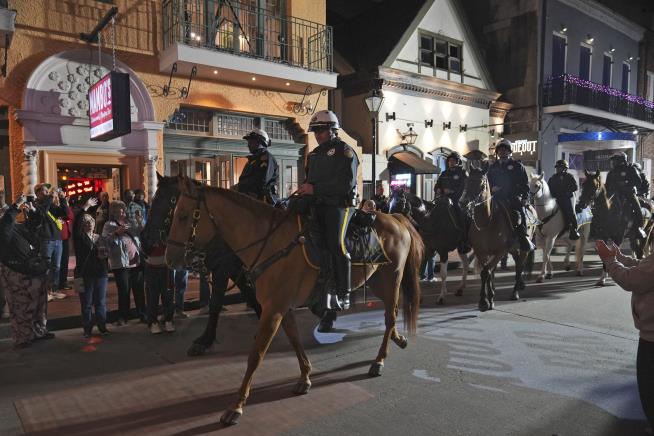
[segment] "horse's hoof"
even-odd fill
[[[408,343],[408,342],[407,338],[403,336],[398,336],[400,337],[394,340],[394,341],[399,348],[404,349],[407,347]]]
[[[369,370],[369,376],[374,377],[378,377],[382,375],[383,365],[384,367],[383,363],[375,362],[371,365],[371,366]]]
[[[294,387],[292,392],[296,395],[304,395],[308,393],[311,387],[311,382],[299,381]]]
[[[569,265],[565,267],[565,271],[570,271],[571,269],[571,268]]]
[[[444,305],[444,299],[443,297],[439,297],[437,300],[436,304],[439,305]]]
[[[489,310],[493,310],[495,307],[494,301],[490,301],[489,304]]]
[[[189,348],[187,351],[187,356],[192,357],[200,356],[205,355],[207,351],[210,347],[204,344],[200,343],[193,343]]]
[[[545,279],[549,279],[548,280],[553,278],[553,274],[551,273],[549,273],[545,275]]]
[[[332,331],[333,329],[333,321],[331,320],[321,320],[321,321],[318,327],[317,331],[321,333],[328,333]]]
[[[595,286],[601,286],[599,287],[605,286],[605,280],[601,279],[602,280],[598,280],[595,284]]]
[[[523,280],[516,282],[515,287],[515,291],[524,290],[526,286]]]
[[[484,300],[479,302],[478,308],[480,312],[484,312],[490,309],[491,309],[489,302],[486,300]]]
[[[536,283],[542,283],[544,279],[543,276],[540,276],[536,279]]]
[[[517,290],[513,292],[511,298],[512,301],[518,301],[519,299],[519,294]]]
[[[228,410],[224,412],[224,413],[221,417],[220,421],[222,424],[227,426],[236,425],[242,415],[242,412],[234,410]]]
[[[456,294],[454,295],[459,297],[463,295],[463,288],[459,288],[455,293]]]
[[[576,271],[576,276],[581,276],[585,275],[583,273],[583,271]]]

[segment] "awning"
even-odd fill
[[[415,174],[435,174],[439,171],[437,167],[428,161],[422,159],[413,153],[406,151],[403,151],[396,153],[389,157],[389,165],[395,163],[407,167]]]

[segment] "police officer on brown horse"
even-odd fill
[[[277,192],[278,174],[278,165],[275,159],[267,149],[271,142],[267,133],[261,129],[255,128],[242,138],[248,141],[248,148],[251,154],[247,157],[248,161],[240,175],[237,187],[238,191],[273,205],[277,204],[278,198]]]
[[[520,161],[512,159],[512,146],[510,141],[506,139],[502,139],[496,146],[495,151],[497,159],[489,168],[487,175],[493,197],[498,200],[514,214],[519,216],[519,222],[514,222],[514,231],[520,245],[521,250],[528,251],[532,251],[535,247],[528,237],[527,230],[526,213],[525,208],[527,204],[529,190],[528,179],[525,168]]]
[[[442,172],[438,178],[434,188],[435,195],[438,197],[444,196],[450,199],[459,220],[459,224],[464,227],[463,238],[460,249],[464,253],[470,251],[467,241],[468,227],[468,221],[467,216],[460,207],[459,201],[463,192],[468,175],[462,164],[461,156],[456,152],[451,152],[446,159],[447,165],[446,170]]]
[[[636,235],[644,240],[647,237],[643,229],[644,220],[640,204],[636,196],[637,190],[640,186],[642,182],[636,168],[628,163],[626,153],[622,152],[613,155],[610,159],[612,168],[607,175],[605,187],[609,196],[613,195],[624,200],[626,204],[627,211],[631,213],[633,224],[632,226]]]
[[[561,210],[569,231],[569,240],[575,240],[579,239],[578,226],[577,220],[573,208],[573,197],[578,188],[577,182],[573,176],[567,172],[569,167],[567,160],[558,160],[555,165],[556,173],[549,178],[548,183],[552,196],[555,198],[558,205]]]
[[[308,130],[313,132],[319,145],[308,155],[307,177],[305,183],[298,188],[298,195],[312,195],[315,215],[323,232],[323,239],[331,257],[334,275],[335,289],[327,295],[327,309],[341,310],[349,308],[349,295],[351,291],[351,263],[349,253],[345,250],[344,239],[347,227],[355,206],[357,168],[359,163],[354,150],[336,135],[340,127],[338,119],[334,113],[324,109],[314,114],[310,121]]]

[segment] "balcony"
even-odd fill
[[[8,9],[8,5],[6,0],[0,0],[0,48],[8,49],[10,45],[13,35],[15,31],[15,23],[16,11]]]
[[[638,96],[625,93],[616,89],[582,79],[576,76],[566,74],[561,76],[551,77],[547,82],[544,89],[544,112],[564,116],[586,122],[600,124],[615,130],[631,130],[636,129],[650,131],[654,130],[654,103]]]
[[[244,0],[163,0],[163,27],[164,49],[160,56],[160,72],[169,74],[173,64],[177,64],[177,76],[189,76],[193,66],[197,66],[197,76],[205,79],[231,83],[244,86],[290,92],[302,93],[308,85],[330,89],[335,88],[337,75],[333,72],[333,44],[331,27],[295,17],[283,16],[278,12],[257,7],[255,2]]]

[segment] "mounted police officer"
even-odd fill
[[[514,222],[514,231],[522,250],[532,251],[535,247],[528,237],[527,232],[526,213],[525,209],[528,199],[529,188],[528,183],[528,178],[524,167],[520,161],[511,159],[512,147],[510,140],[503,139],[496,145],[495,152],[497,159],[489,168],[487,175],[491,189],[494,198],[498,200],[507,207],[510,211],[519,216],[519,222]]]
[[[335,292],[328,294],[327,309],[341,310],[349,308],[349,295],[351,291],[351,259],[344,246],[344,236],[355,205],[357,169],[359,162],[354,150],[337,136],[339,121],[334,112],[323,110],[314,114],[310,121],[308,130],[313,132],[319,145],[308,155],[307,179],[298,189],[298,195],[313,195],[315,216],[324,233],[325,245],[330,254],[334,272]]]
[[[437,197],[442,196],[449,198],[451,201],[459,219],[459,224],[465,228],[463,232],[464,238],[461,245],[462,252],[470,251],[467,243],[468,225],[468,221],[467,216],[460,206],[459,201],[462,195],[468,175],[462,164],[461,156],[456,152],[451,152],[446,159],[447,165],[447,169],[440,174],[434,187],[434,192]]]
[[[650,183],[640,164],[636,162],[632,165],[636,169],[641,181],[640,185],[637,188],[637,195],[644,199],[648,199],[650,190]]]
[[[279,171],[277,162],[267,148],[271,142],[266,132],[260,129],[255,128],[242,138],[248,141],[248,148],[251,154],[247,156],[248,161],[240,175],[237,187],[238,192],[244,193],[267,203],[274,205],[278,202],[277,190],[278,176]]]
[[[612,168],[607,175],[605,186],[609,195],[615,195],[625,200],[627,209],[631,211],[633,222],[633,227],[637,236],[645,239],[646,235],[642,228],[644,220],[640,204],[636,196],[637,190],[641,185],[641,179],[636,168],[628,163],[626,153],[621,152],[614,155],[610,158]]]
[[[555,165],[556,174],[552,175],[548,181],[548,185],[552,194],[561,210],[569,231],[569,240],[575,240],[579,239],[578,226],[576,215],[573,210],[574,192],[578,191],[578,186],[574,177],[566,171],[569,169],[567,160],[558,160]]]

